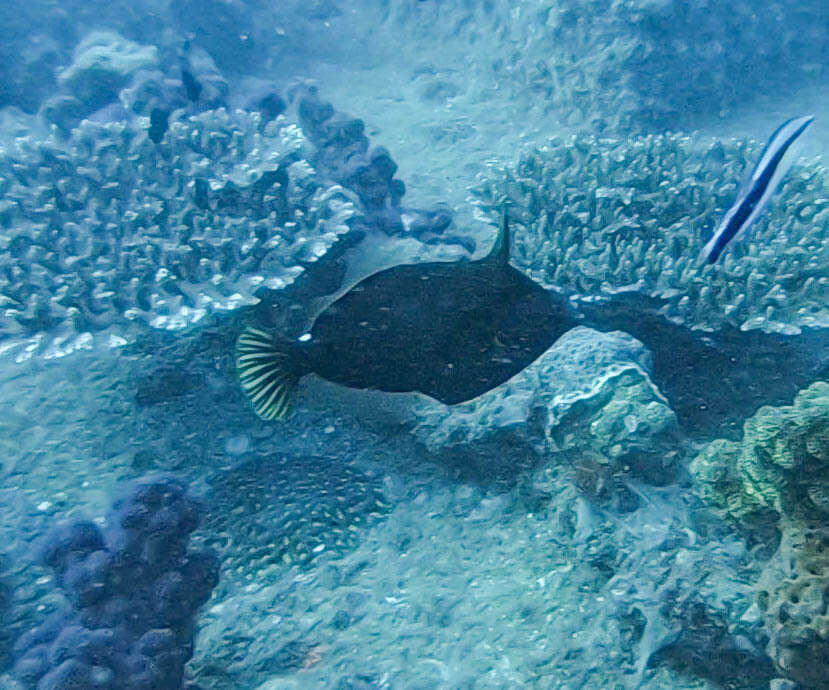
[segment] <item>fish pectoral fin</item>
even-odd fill
[[[266,420],[282,420],[290,413],[292,398],[302,373],[293,358],[289,344],[282,344],[266,332],[249,326],[239,336],[236,348],[236,365],[241,387],[249,399],[257,415]]]

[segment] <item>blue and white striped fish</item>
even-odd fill
[[[730,242],[742,236],[765,209],[772,195],[792,163],[792,157],[785,156],[791,145],[805,130],[813,120],[811,115],[788,120],[778,127],[767,143],[758,162],[738,195],[737,199],[719,223],[710,239],[701,252],[701,257],[710,264],[715,263]]]

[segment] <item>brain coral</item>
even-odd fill
[[[770,511],[789,518],[829,520],[829,383],[817,382],[797,395],[792,406],[764,407],[744,423],[744,437],[741,443],[722,440],[713,441],[692,461],[691,470],[697,480],[702,497],[737,518]]]
[[[32,135],[20,137],[0,152],[0,345],[25,342],[27,351],[63,352],[87,344],[95,334],[108,333],[127,338],[137,322],[164,329],[184,328],[209,313],[256,302],[257,290],[283,288],[340,242],[357,210],[353,195],[338,185],[323,183],[303,157],[305,139],[300,129],[281,117],[265,124],[258,113],[217,109],[172,123],[158,146],[148,139],[145,125],[82,123],[64,143],[54,133],[41,141]]]
[[[737,194],[737,182],[759,153],[757,145],[738,141],[700,145],[687,136],[668,134],[619,140],[582,136],[551,140],[549,145],[525,154],[513,167],[491,174],[474,191],[484,209],[493,213],[506,189],[516,219],[525,227],[515,232],[514,264],[544,284],[578,296],[606,295],[633,290],[664,300],[663,313],[673,320],[705,331],[726,326],[796,334],[801,328],[829,326],[829,280],[825,268],[829,262],[829,199],[824,168],[814,163],[792,169],[769,213],[752,227],[748,239],[731,247],[718,265],[702,266],[697,257],[706,237]]]

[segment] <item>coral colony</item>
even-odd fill
[[[201,508],[186,495],[186,485],[175,479],[162,479],[139,485],[127,499],[114,507],[111,528],[105,533],[94,522],[77,522],[59,527],[47,538],[43,553],[43,563],[53,569],[56,581],[66,595],[69,605],[18,638],[14,648],[16,659],[12,673],[22,681],[41,690],[76,688],[103,689],[174,688],[182,686],[184,666],[193,653],[194,621],[198,609],[207,601],[219,578],[219,560],[212,552],[188,550],[189,535],[198,525]]]

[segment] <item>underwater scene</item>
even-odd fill
[[[0,689],[5,690],[337,690],[630,689],[829,690],[829,2],[811,0],[0,0]]]

